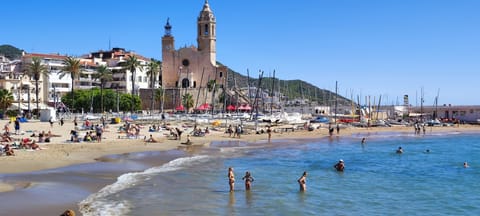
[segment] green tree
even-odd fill
[[[132,86],[132,96],[136,95],[135,92],[135,82],[136,70],[138,67],[141,71],[142,70],[141,65],[141,63],[135,55],[134,55],[129,56],[129,57],[124,64],[124,68],[125,70],[129,70],[131,72]],[[131,105],[132,110],[131,110],[133,114],[134,108],[134,104],[135,102],[133,101],[134,97],[132,97],[132,107]]]
[[[3,112],[4,111],[9,107],[11,106],[14,100],[13,96],[11,92],[5,89],[0,89],[0,108]]]
[[[72,109],[75,109],[75,100],[74,89],[75,79],[77,79],[82,71],[81,70],[80,60],[76,58],[70,56],[63,60],[64,66],[60,74],[60,79],[64,77],[66,74],[70,74],[71,80],[72,78],[71,89],[71,96],[72,100],[71,101],[71,105]]]
[[[209,92],[213,91],[213,90],[218,88],[218,85],[216,85],[216,80],[209,80],[207,84],[207,88]]]
[[[46,66],[41,63],[41,59],[36,57],[33,57],[31,63],[27,64],[26,69],[26,71],[25,71],[27,75],[35,80],[35,88],[36,100],[36,104],[37,114],[39,111],[39,88],[38,83],[41,77],[43,76],[47,78],[49,77],[48,69]]]
[[[106,65],[102,65],[98,67],[97,66],[96,72],[98,73],[94,74],[94,78],[100,81],[100,112],[104,113],[104,104],[103,93],[104,87],[107,81],[111,81],[113,78],[112,71],[105,66]]]
[[[189,93],[187,93],[182,96],[182,104],[183,104],[185,108],[187,113],[189,112],[190,108],[192,108],[194,105],[194,101],[193,96]]]
[[[150,78],[151,99],[151,105],[150,107],[153,111],[154,105],[154,101],[155,93],[154,91],[156,78],[158,74],[160,71],[160,62],[152,58],[150,62],[147,67],[147,76],[151,77]]]

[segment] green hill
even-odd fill
[[[307,99],[312,102],[316,102],[320,105],[333,105],[335,102],[335,93],[331,91],[319,88],[307,82],[300,80],[281,80],[277,78],[269,77],[265,77],[264,73],[261,83],[261,88],[265,91],[271,93],[273,87],[275,88],[274,92],[280,92],[285,97],[281,100]],[[227,85],[231,87],[235,85],[239,88],[248,86],[248,82],[252,86],[258,86],[259,81],[259,77],[248,77],[232,70],[228,67],[227,78],[228,76],[228,81]],[[351,100],[348,99],[340,95],[338,95],[337,101],[339,105],[351,105]],[[217,64],[223,65],[219,63]]]
[[[21,50],[13,46],[9,45],[0,45],[0,55],[4,55],[6,57],[11,60],[20,59],[22,55],[23,50]]]

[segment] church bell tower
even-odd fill
[[[202,11],[201,11],[197,21],[197,36],[198,50],[210,56],[210,61],[212,65],[216,65],[216,23],[214,15],[208,3],[208,0],[205,1]]]

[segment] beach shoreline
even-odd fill
[[[15,150],[16,156],[1,156],[0,176],[22,174],[61,168],[83,164],[93,164],[113,160],[110,156],[146,152],[164,152],[175,150],[186,151],[185,145],[180,144],[187,139],[184,135],[182,141],[169,139],[164,135],[165,131],[150,133],[160,142],[156,143],[146,143],[142,137],[148,136],[148,125],[141,129],[141,139],[118,139],[117,125],[110,125],[104,135],[105,139],[100,143],[66,143],[69,138],[69,131],[74,127],[71,121],[62,126],[55,124],[52,128],[48,122],[31,122],[22,124],[21,131],[32,131],[49,130],[60,136],[53,139],[52,143],[46,144],[40,144],[43,150],[32,151],[26,150]],[[333,136],[359,138],[359,144],[362,137],[367,137],[368,143],[368,136],[380,133],[391,133],[414,134],[413,127],[395,126],[396,127],[356,128],[352,127],[342,128],[339,134],[335,132]],[[247,142],[267,141],[269,135],[252,133],[243,135],[239,138],[232,138],[222,129],[213,130],[204,137],[192,137],[194,146],[205,146],[217,141],[236,140]],[[329,136],[327,128],[321,128],[313,131],[303,130],[298,130],[291,132],[274,132],[271,140],[308,139],[321,139]],[[475,125],[461,125],[452,127],[427,127],[427,134],[434,132],[438,133],[445,132],[478,132],[480,127]],[[0,196],[4,193],[14,193],[18,190],[28,188],[29,182],[6,182],[0,177]],[[69,208],[75,207],[78,212],[76,205],[81,199],[59,206]],[[85,184],[91,190],[98,190],[105,185],[100,184],[95,186]],[[16,135],[15,138],[21,138],[31,134],[27,132],[23,135]],[[115,181],[116,176],[110,173],[110,182]],[[0,123],[4,125],[9,121],[3,119]],[[56,209],[60,213],[63,209]],[[202,129],[207,125],[201,125]]]

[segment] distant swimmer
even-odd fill
[[[469,166],[467,162],[464,162],[463,166],[465,167],[463,168],[468,168]]]
[[[345,167],[344,162],[341,158],[334,166],[335,169],[340,172],[343,172]]]
[[[300,191],[306,191],[306,181],[307,173],[305,170],[304,173],[302,175],[297,181],[298,182],[300,187]]]
[[[234,190],[234,185],[235,179],[233,169],[232,167],[229,167],[228,171],[228,175],[230,190],[230,192],[233,192]]]
[[[402,154],[403,152],[403,151],[402,147],[399,147],[396,151],[397,154]]]
[[[245,174],[245,176],[241,179],[244,180],[245,180],[245,188],[246,190],[250,190],[251,186],[251,182],[255,181],[253,180],[255,179],[251,176],[250,172],[247,171]]]
[[[365,144],[366,142],[366,138],[364,137],[363,139],[362,137],[361,144]]]
[[[430,153],[430,150],[428,149],[426,149],[424,153]]]

